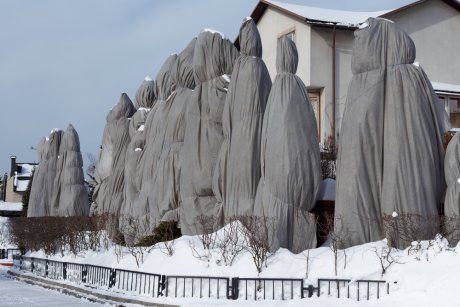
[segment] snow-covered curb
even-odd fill
[[[9,270],[8,274],[17,280],[53,290],[57,290],[64,294],[74,296],[78,298],[84,298],[91,302],[95,302],[103,304],[107,303],[112,304],[120,303],[135,304],[146,306],[161,306],[159,307],[179,306],[177,305],[167,304],[153,300],[149,301],[143,300],[139,300],[139,298],[130,298],[125,295],[121,296],[112,294],[107,294],[100,290],[90,289],[87,287],[83,287],[62,282],[52,281],[48,279],[33,275],[29,273],[25,273],[15,270]]]

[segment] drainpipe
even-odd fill
[[[335,144],[336,138],[336,24],[334,24],[332,31],[333,38],[332,45],[332,103],[333,101],[332,108],[332,137]]]

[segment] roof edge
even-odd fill
[[[419,0],[414,2],[413,2],[401,7],[386,13],[378,17],[386,18],[394,14],[408,9],[423,3],[430,1],[431,0]],[[459,11],[460,11],[460,2],[456,0],[440,0],[455,9]]]

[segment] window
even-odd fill
[[[293,31],[284,35],[289,38],[293,41],[295,42],[295,31]]]
[[[452,128],[452,129],[456,130],[460,130],[460,95],[450,96],[443,94],[445,95],[439,95],[440,102],[444,105],[446,112],[449,116]]]
[[[295,42],[295,27],[292,27],[278,34],[278,38],[285,36],[289,38],[293,41]]]
[[[310,103],[312,104],[313,109],[315,116],[317,124],[318,137],[319,136],[320,138],[320,131],[321,123],[320,125],[321,120],[320,101],[320,91],[318,90],[312,90],[308,92],[309,96]]]

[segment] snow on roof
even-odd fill
[[[460,93],[460,85],[444,83],[431,81],[431,83],[435,91],[447,92],[451,92]]]
[[[30,177],[32,174],[32,172],[35,167],[36,166],[29,164],[25,163],[23,164],[19,164],[17,165],[21,166],[21,172],[17,173],[17,176],[22,177]]]
[[[281,2],[275,1],[267,0],[267,2],[298,15],[303,17],[311,21],[316,21],[328,23],[336,23],[339,25],[353,26],[357,26],[368,18],[371,17],[378,17],[383,15],[393,10],[387,10],[368,12],[358,12],[341,10],[337,10],[300,5]]]
[[[0,202],[0,211],[22,211],[23,205],[22,203],[7,202],[1,201]]]
[[[21,192],[22,192],[26,191],[30,180],[17,180],[16,183],[16,191]]]

